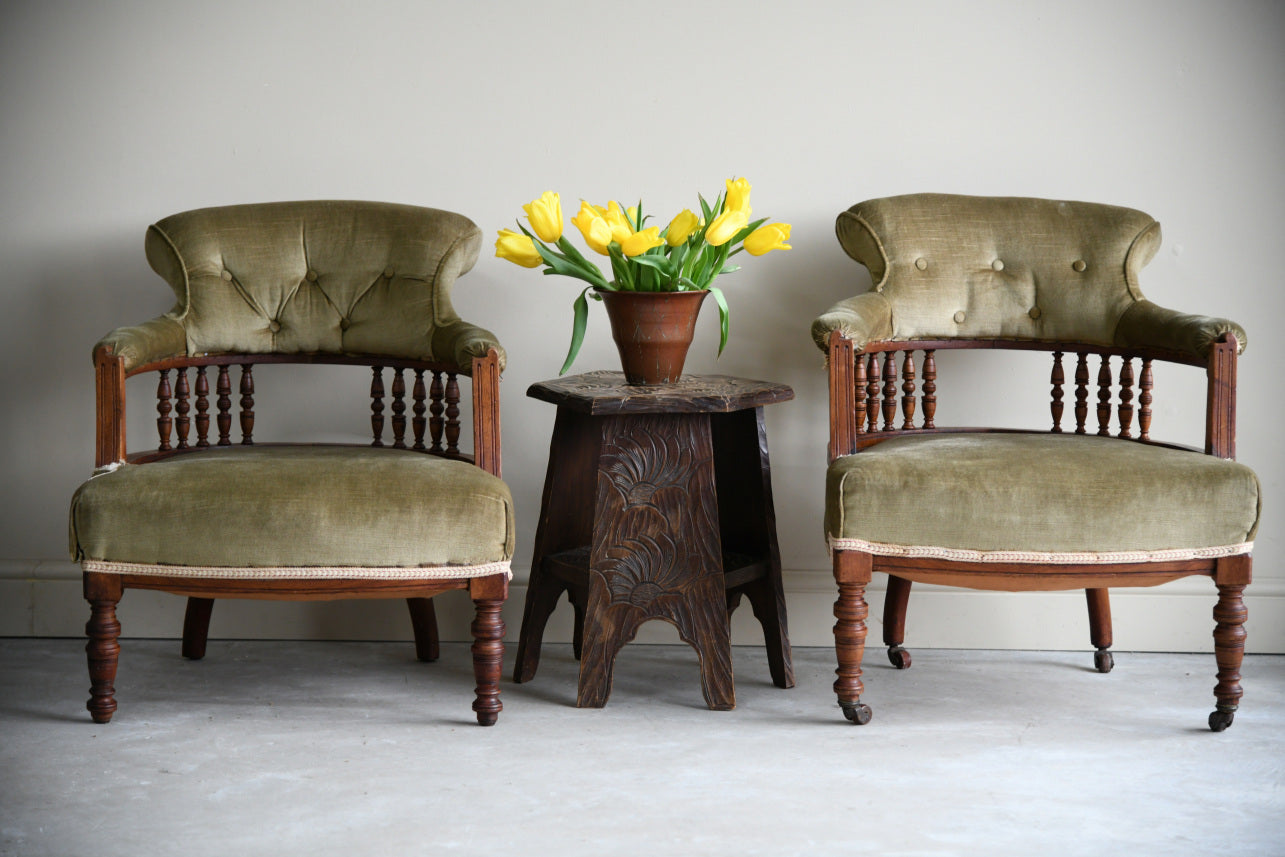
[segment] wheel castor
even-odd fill
[[[867,705],[857,702],[852,703],[840,703],[842,709],[845,717],[849,721],[858,725],[864,725],[871,721],[872,715],[871,708]]]
[[[1211,731],[1218,732],[1224,731],[1232,724],[1234,717],[1234,711],[1226,711],[1219,709],[1210,714],[1208,720],[1209,727]]]
[[[1104,648],[1096,651],[1094,655],[1094,664],[1098,672],[1103,673],[1108,673],[1112,671],[1114,664],[1113,654],[1108,650]]]
[[[912,661],[910,653],[900,645],[895,646],[890,646],[887,653],[890,662],[896,669],[901,670],[910,668]]]

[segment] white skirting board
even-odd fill
[[[917,585],[911,596],[905,645],[909,648],[1091,650],[1083,592],[994,593]],[[210,630],[211,639],[411,640],[411,628],[405,604],[399,600],[365,600],[322,602],[226,600],[215,604]],[[1211,652],[1215,590],[1209,579],[1193,577],[1156,587],[1112,590],[1115,649],[1123,651]],[[0,637],[81,637],[90,611],[82,597],[79,566],[66,561],[0,560]],[[836,591],[829,570],[786,571],[784,576],[791,642],[795,646],[832,646],[833,607]],[[123,637],[175,638],[181,635],[184,599],[155,591],[127,590],[118,610]],[[1247,652],[1285,654],[1285,583],[1269,578],[1247,588]],[[473,607],[464,593],[451,592],[435,598],[441,637],[447,641],[468,640]],[[517,568],[504,613],[508,641],[516,641],[526,592],[526,568]],[[882,649],[883,575],[877,575],[869,590],[870,610],[868,648]],[[734,645],[761,645],[763,636],[745,601],[732,619]],[[545,643],[570,643],[571,609],[564,599],[548,624]],[[663,622],[649,622],[639,631],[638,643],[679,643],[676,629]]]

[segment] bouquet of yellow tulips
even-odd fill
[[[641,203],[627,209],[612,200],[605,209],[582,200],[578,214],[571,220],[591,250],[610,259],[611,279],[576,249],[563,233],[563,217],[559,195],[549,190],[524,207],[530,229],[518,221],[519,232],[502,228],[496,243],[496,255],[526,268],[545,267],[544,274],[575,277],[589,284],[573,302],[574,321],[570,348],[560,374],[570,368],[582,344],[588,314],[587,295],[602,300],[593,290],[621,290],[645,292],[709,291],[716,300],[720,315],[720,356],[727,343],[728,309],[725,297],[713,283],[719,275],[740,269],[728,260],[743,250],[756,257],[777,249],[789,250],[790,224],[767,222],[767,218],[751,221],[750,184],[744,177],[726,181],[726,190],[711,204],[698,194],[702,217],[685,208],[664,227],[647,226]]]

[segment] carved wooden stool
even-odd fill
[[[674,384],[631,387],[620,372],[595,372],[534,384],[527,395],[558,406],[513,680],[524,683],[535,675],[546,621],[564,590],[575,611],[574,651],[580,660],[577,706],[602,707],[610,694],[614,657],[645,620],[668,620],[698,653],[703,693],[710,709],[727,710],[735,706],[728,617],[745,596],[763,627],[771,675],[778,688],[794,686],[772,497],[763,406],[793,399],[789,386],[722,376],[686,376]]]

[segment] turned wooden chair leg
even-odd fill
[[[91,617],[86,626],[88,667],[91,680],[90,698],[85,706],[96,723],[106,723],[110,721],[117,705],[114,695],[114,685],[120,648],[118,642],[121,626],[116,616],[116,606],[123,592],[119,578],[113,575],[86,573],[83,582],[85,599],[91,604]]]
[[[1108,588],[1085,589],[1089,618],[1091,643],[1097,648],[1094,657],[1095,668],[1102,673],[1109,673],[1114,665],[1113,655],[1109,650],[1113,642],[1112,621]]]
[[[185,659],[200,660],[205,656],[209,625],[214,599],[188,597],[184,621],[181,653]]]
[[[470,595],[477,610],[471,628],[474,641],[471,648],[476,682],[475,697],[472,707],[476,713],[478,724],[485,726],[495,725],[502,707],[499,697],[499,683],[502,670],[504,623],[500,615],[508,587],[507,577],[501,575],[474,579],[470,585]]]
[[[431,598],[408,598],[407,602],[412,622],[417,657],[419,661],[430,662],[436,661],[440,655],[439,635],[434,605]]]
[[[1208,723],[1212,731],[1221,732],[1231,725],[1243,692],[1240,682],[1240,667],[1243,659],[1246,634],[1244,624],[1247,618],[1247,612],[1242,596],[1245,584],[1218,584],[1219,599],[1212,613],[1217,624],[1214,631],[1215,653],[1218,669],[1215,689],[1216,710],[1209,715]]]
[[[868,723],[872,716],[871,708],[859,701],[864,688],[862,680],[862,662],[867,632],[868,605],[864,596],[872,571],[872,558],[869,554],[845,551],[836,551],[833,558],[834,572],[840,593],[833,608],[836,618],[834,630],[838,666],[836,670],[837,679],[833,687],[844,715],[850,722],[861,725]]]
[[[912,662],[910,653],[903,647],[908,600],[913,582],[903,578],[889,575],[883,614],[883,639],[888,648],[888,657],[893,666],[899,669],[908,669]]]

